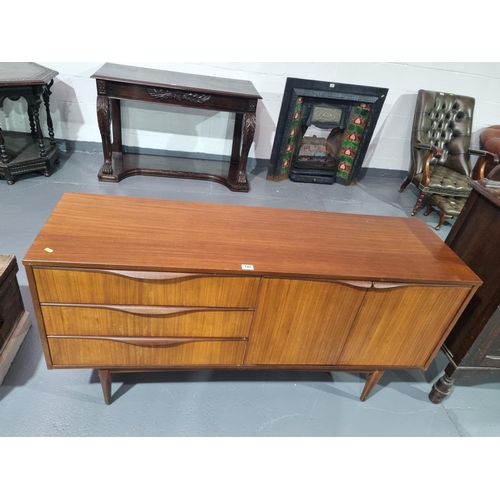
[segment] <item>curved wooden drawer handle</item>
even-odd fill
[[[213,307],[183,306],[176,307],[168,306],[137,306],[119,305],[97,304],[70,304],[48,303],[43,303],[44,306],[58,306],[75,307],[97,309],[104,309],[113,310],[125,313],[133,314],[141,316],[166,316],[178,314],[187,314],[199,312],[216,312],[223,311],[227,312],[242,311],[251,312],[255,309],[247,308]]]
[[[196,342],[219,341],[244,341],[248,338],[223,338],[217,337],[195,338],[177,338],[173,337],[167,338],[159,338],[155,337],[151,338],[141,337],[126,337],[104,336],[47,336],[53,339],[96,340],[99,341],[105,340],[107,341],[123,343],[140,347],[174,347],[183,344]]]
[[[137,271],[107,270],[103,272],[106,273],[126,277],[135,279],[150,280],[172,280],[181,278],[194,277],[200,276],[199,274],[191,273],[160,272]]]

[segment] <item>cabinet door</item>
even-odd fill
[[[254,315],[254,320],[248,343],[245,364],[319,365],[331,365],[336,364],[350,328],[371,282],[360,282],[354,286],[335,282],[280,279],[263,278],[257,305]]]
[[[389,288],[375,288],[368,291],[339,360],[339,365],[364,366],[394,366],[423,368],[433,360],[429,358],[441,344],[445,334],[451,327],[456,314],[469,294],[470,288],[465,287],[375,284],[377,286]]]

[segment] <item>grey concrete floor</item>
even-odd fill
[[[440,352],[427,371],[390,371],[385,374],[365,403],[359,401],[366,375],[336,373],[201,371],[195,372],[115,375],[113,379],[114,402],[105,406],[96,371],[86,369],[48,370],[44,361],[25,272],[21,262],[30,245],[63,193],[67,191],[219,203],[409,217],[417,194],[411,185],[404,193],[397,193],[402,179],[366,177],[353,187],[301,184],[288,181],[277,183],[265,181],[266,172],[251,162],[249,173],[251,189],[249,194],[233,193],[221,185],[211,182],[136,176],[115,184],[97,182],[102,155],[87,153],[63,153],[60,166],[49,179],[37,174],[19,178],[12,187],[0,179],[0,253],[16,255],[20,268],[18,279],[25,305],[34,322],[0,389],[0,436],[353,436],[500,436],[500,380],[492,376],[471,379],[456,386],[451,396],[440,405],[431,404],[427,397],[434,381],[441,375],[447,361]],[[418,214],[432,229],[439,219],[434,212],[425,218],[422,211]],[[444,239],[452,226],[446,223],[437,235]]]

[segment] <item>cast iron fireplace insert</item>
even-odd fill
[[[388,91],[384,88],[292,78],[287,78],[280,114],[273,146],[267,180],[279,181],[288,178],[296,182],[312,182],[326,184],[337,182],[346,185],[355,184]]]

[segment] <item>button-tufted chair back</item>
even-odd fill
[[[471,167],[469,150],[471,141],[472,123],[475,99],[471,97],[426,90],[420,90],[418,94],[413,123],[412,144],[419,143],[437,147],[442,149],[442,155],[438,158],[433,158],[430,164],[438,164],[470,177],[471,173]],[[422,172],[425,160],[425,150],[412,148],[412,168],[411,177]]]

